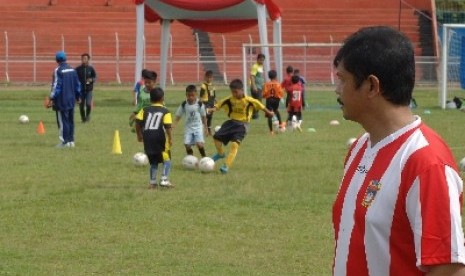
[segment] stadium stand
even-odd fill
[[[132,0],[79,0],[71,1],[49,0],[0,0],[3,14],[0,18],[0,81],[5,80],[8,71],[8,80],[12,82],[48,82],[55,64],[53,60],[54,53],[62,48],[67,52],[70,64],[78,66],[81,53],[88,52],[93,56],[92,61],[97,70],[100,82],[132,82],[134,77],[135,33],[135,6]],[[388,25],[398,28],[409,36],[416,45],[416,54],[421,55],[425,44],[421,38],[418,11],[432,12],[431,1],[423,0],[412,0],[401,6],[395,1],[387,1],[382,9],[376,1],[368,0],[353,0],[349,1],[331,0],[274,0],[282,9],[282,27],[283,43],[319,42],[317,43],[340,42],[349,34],[361,27],[369,25]],[[257,28],[250,28],[236,33],[220,34],[208,34],[197,32],[200,36],[198,42],[194,30],[175,21],[171,27],[172,38],[168,69],[168,83],[196,82],[201,80],[204,70],[214,68],[217,78],[227,78],[242,77],[242,43],[259,43]],[[160,24],[156,23],[145,23],[145,55],[144,66],[159,71]],[[314,81],[328,81],[329,65],[319,66],[307,66],[302,61],[302,48],[285,49],[285,64],[290,63],[302,70],[305,65],[305,78]],[[322,56],[327,56],[331,54],[329,49],[307,49],[307,58],[316,61]],[[250,49],[253,57],[260,49]],[[272,42],[271,27],[267,35]],[[208,54],[213,55],[208,60],[204,57]],[[426,34],[431,41],[432,34]],[[199,54],[197,48],[199,42]]]

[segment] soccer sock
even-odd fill
[[[198,149],[202,157],[205,157],[206,155],[205,150],[206,149],[202,147],[202,148],[199,147]]]
[[[150,164],[150,184],[156,184],[157,172],[158,164]]]
[[[282,123],[280,113],[278,110],[279,109],[276,109],[275,114],[278,120],[279,124],[280,127]]]
[[[169,160],[167,160],[163,162],[163,176],[167,178],[168,178],[170,171],[171,165],[171,161]]]
[[[193,149],[191,148],[186,148],[187,155],[193,155]]]
[[[218,154],[220,155],[224,155],[223,143],[221,141],[214,139],[214,143]]]
[[[226,166],[229,167],[231,166],[234,161],[235,158],[238,151],[239,145],[239,143],[235,142],[231,142],[230,150],[225,162]]]

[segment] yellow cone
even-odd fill
[[[120,139],[119,135],[119,131],[117,130],[115,130],[114,137],[112,152],[114,154],[122,154]]]

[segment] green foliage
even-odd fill
[[[182,122],[174,131],[172,180],[177,187],[170,190],[148,190],[148,167],[134,167],[131,156],[144,148],[129,129],[128,118],[131,111],[129,87],[99,87],[94,91],[95,107],[90,124],[81,124],[76,109],[76,149],[56,149],[57,133],[54,112],[43,108],[42,102],[49,88],[10,87],[0,92],[0,156],[0,201],[2,232],[0,236],[0,275],[7,275],[237,275],[327,275],[331,273],[333,250],[333,233],[331,221],[331,208],[341,178],[347,138],[359,136],[363,131],[357,124],[343,120],[332,90],[310,90],[308,97],[312,106],[304,112],[303,133],[291,132],[270,136],[262,113],[260,120],[252,122],[250,132],[239,149],[235,164],[227,175],[184,170],[180,165],[184,154]],[[417,90],[415,96],[419,106],[415,111],[445,138],[457,158],[465,156],[462,125],[465,114],[454,110],[441,110],[436,107],[437,89]],[[183,87],[167,91],[166,103],[173,114],[184,97]],[[111,154],[115,129],[119,131],[123,155]],[[214,125],[219,125],[226,119],[225,114],[218,112],[214,116]],[[37,135],[36,130],[39,121],[44,121],[46,135]],[[18,124],[18,116],[28,114],[30,124]],[[209,137],[206,146],[208,155],[214,154],[213,141]],[[219,99],[230,94],[226,89],[220,89]],[[330,126],[329,121],[335,119],[342,123],[338,126]],[[314,128],[317,132],[306,132],[307,128]]]

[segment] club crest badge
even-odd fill
[[[371,206],[371,205],[375,198],[377,193],[380,189],[382,185],[378,180],[372,180],[370,184],[368,186],[366,190],[365,195],[362,202],[362,206],[367,207]]]

